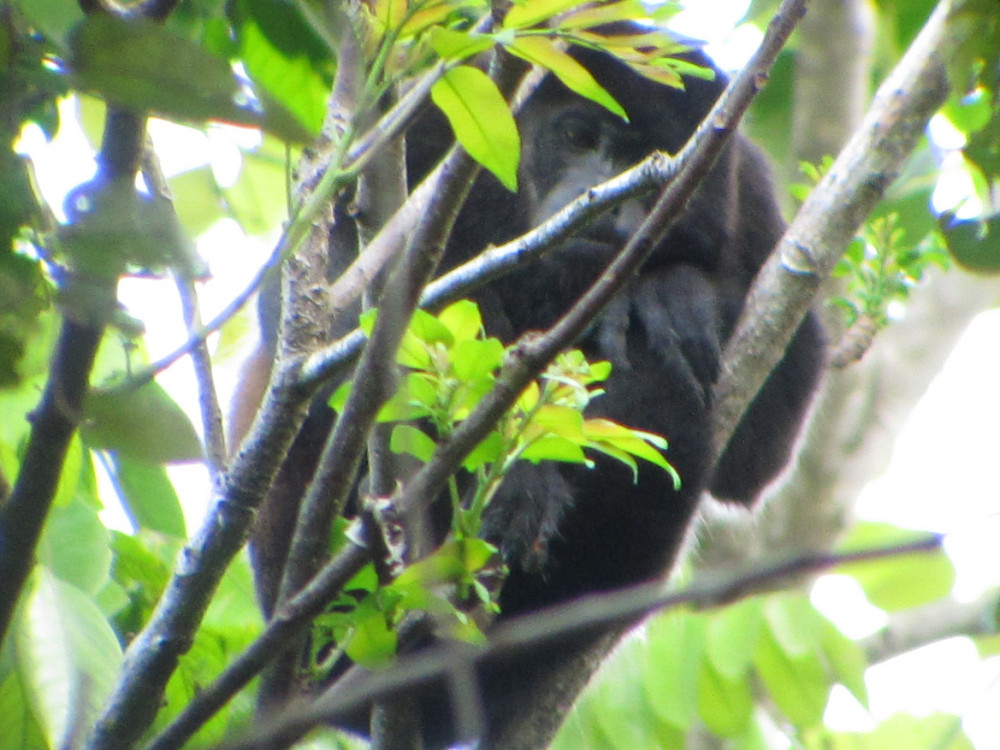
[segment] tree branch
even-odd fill
[[[226,448],[222,413],[214,380],[211,359],[205,339],[199,339],[191,354],[198,389],[207,464],[213,481],[217,480],[224,467],[228,452]],[[142,157],[141,172],[153,199],[168,203],[172,220],[177,220],[172,194],[151,140],[147,137]],[[181,303],[185,326],[189,332],[201,326],[201,320],[195,283],[187,268],[174,269],[175,283]]]
[[[789,581],[816,574],[844,564],[887,559],[914,554],[938,552],[943,538],[934,534],[911,543],[838,554],[809,554],[776,563],[764,563],[746,573],[694,584],[679,592],[665,593],[660,581],[589,596],[507,621],[491,630],[489,644],[481,649],[462,643],[443,643],[403,658],[392,669],[355,674],[356,678],[348,691],[337,684],[311,704],[292,707],[267,725],[255,727],[251,735],[226,746],[226,750],[262,750],[274,743],[284,743],[323,723],[342,723],[360,708],[383,696],[428,683],[459,667],[491,659],[509,658],[528,648],[551,642],[560,642],[571,636],[601,631],[609,627],[627,625],[661,610],[686,606],[701,609],[723,606],[755,594],[780,588]]]
[[[969,25],[956,22],[963,0],[942,0],[913,44],[880,88],[861,126],[806,201],[752,288],[734,333],[727,345],[722,370],[715,391],[714,434],[717,453],[723,450],[745,410],[777,362],[808,309],[819,286],[828,275],[865,218],[878,203],[923,134],[926,124],[950,93],[946,65],[970,34]]]
[[[81,305],[61,310],[64,316],[45,388],[38,406],[30,417],[32,427],[24,458],[10,495],[0,507],[0,578],[4,583],[0,598],[0,643],[4,639],[15,608],[34,562],[35,549],[53,500],[68,446],[83,416],[83,403],[97,351],[111,310],[117,297],[117,278],[82,277],[71,273],[62,292],[67,299],[76,290],[83,290],[81,297],[96,301],[83,310]],[[98,156],[98,181],[105,182],[134,180],[139,164],[145,132],[145,116],[109,106]]]

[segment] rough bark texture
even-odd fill
[[[701,567],[729,567],[763,555],[829,549],[848,525],[860,489],[884,469],[897,434],[970,320],[997,299],[1000,283],[953,271],[934,275],[907,303],[906,318],[885,328],[862,361],[846,369],[830,373],[793,469],[763,512],[752,518],[709,512],[698,552]],[[825,154],[835,154],[859,124],[869,97],[871,72],[870,55],[874,26],[866,0],[839,0],[812,4],[801,26],[796,56],[794,119],[794,161],[818,162]],[[835,316],[824,310],[831,341],[837,338],[840,328]]]

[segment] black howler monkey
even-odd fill
[[[577,344],[591,360],[611,360],[613,371],[591,412],[669,438],[668,456],[683,480],[676,492],[668,475],[652,465],[640,465],[637,483],[627,468],[598,458],[594,469],[570,465],[525,466],[507,480],[487,511],[484,534],[501,549],[510,572],[498,597],[504,619],[591,592],[604,591],[662,576],[670,569],[703,491],[749,507],[785,465],[822,369],[822,335],[814,316],[806,317],[783,359],[749,409],[725,453],[714,467],[709,465],[711,395],[724,347],[752,279],[784,231],[764,160],[754,147],[737,135],[726,148],[680,218],[643,267]],[[714,80],[686,79],[684,91],[648,81],[605,54],[589,49],[573,53],[628,112],[628,122],[567,90],[551,75],[540,84],[517,117],[523,143],[519,194],[511,195],[489,173],[480,175],[458,219],[444,263],[457,265],[488,245],[510,240],[543,220],[588,188],[627,168],[656,149],[676,153],[713,104],[726,83],[720,73]],[[524,332],[550,326],[589,285],[637,227],[649,205],[645,199],[632,199],[605,215],[541,260],[476,292],[489,332],[509,342]],[[327,407],[317,404],[262,510],[253,543],[254,564],[265,609],[270,609],[294,520],[293,511],[332,418]],[[509,720],[538,700],[548,669],[567,653],[546,651],[514,664],[488,664],[482,684],[490,740],[497,746]],[[409,179],[415,185],[441,156],[448,125],[433,112],[418,121],[407,136]],[[452,740],[447,708],[425,700],[424,734],[432,746]],[[265,302],[261,307],[263,328],[274,334],[276,312]]]

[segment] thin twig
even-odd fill
[[[227,453],[221,408],[215,384],[210,354],[205,339],[199,339],[198,344],[191,349],[191,358],[197,382],[207,463],[213,483],[224,468]],[[154,199],[166,203],[173,222],[178,222],[169,185],[151,140],[147,137],[141,164],[143,178]],[[189,332],[201,326],[201,317],[195,284],[185,268],[174,269],[174,276],[186,328]]]

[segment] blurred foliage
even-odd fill
[[[620,646],[572,712],[554,744],[555,750],[651,747],[684,750],[689,736],[708,730],[739,748],[806,747],[810,748],[921,747],[972,747],[961,730],[959,717],[938,717],[935,722],[911,716],[896,716],[866,734],[836,732],[823,726],[823,718],[834,686],[843,686],[864,710],[870,709],[865,674],[869,661],[863,649],[813,606],[806,592],[782,591],[748,598],[723,608],[705,611],[678,609],[659,614]],[[954,569],[943,551],[840,566],[833,571],[858,581],[871,604],[888,612],[918,607],[949,595],[954,581]],[[887,547],[913,540],[915,534],[884,524],[860,524],[842,546],[843,551]],[[917,733],[932,726],[948,730],[946,744],[908,744]]]
[[[310,0],[187,0],[165,24],[127,23],[102,15],[86,18],[75,3],[58,0],[0,1],[0,498],[17,476],[33,411],[46,376],[60,312],[98,308],[118,322],[102,344],[93,381],[110,385],[89,399],[83,428],[63,458],[55,500],[39,544],[32,576],[0,655],[0,750],[62,747],[73,727],[90,727],[116,679],[124,648],[151,617],[190,531],[166,464],[200,457],[198,433],[181,407],[155,382],[134,390],[122,385],[146,360],[141,327],[113,300],[73,299],[64,286],[67,275],[204,275],[191,241],[223,219],[235,220],[247,235],[270,237],[295,214],[288,167],[321,127],[338,60],[337,42],[344,21]],[[572,713],[555,748],[685,748],[692,736],[714,735],[733,749],[971,748],[958,716],[897,714],[864,733],[838,732],[823,726],[832,688],[840,684],[866,709],[868,655],[796,590],[757,595],[712,611],[669,610],[655,617],[623,644]],[[355,22],[372,52],[359,110],[342,135],[351,140],[393,85],[443,59],[450,67],[433,94],[465,147],[510,188],[515,187],[519,146],[516,128],[495,87],[468,59],[497,44],[524,60],[545,65],[571,89],[616,112],[615,91],[604,91],[555,41],[592,44],[595,25],[644,13],[638,2],[611,2],[585,9],[571,0],[518,2],[496,34],[476,33],[471,23],[490,8],[484,0],[416,3],[371,1],[360,6]],[[928,207],[943,159],[930,145],[919,150],[844,259],[848,291],[839,302],[853,323],[865,317],[884,325],[891,303],[904,302],[944,244],[958,264],[989,274],[1000,270],[999,176],[998,23],[995,0],[972,0],[967,16],[982,32],[950,69],[957,93],[940,114],[963,136],[964,146],[951,156],[970,177],[975,193],[938,218]],[[70,193],[62,226],[40,195],[18,141],[29,127],[51,140],[61,128],[81,126],[96,147],[105,106],[100,99],[141,108],[213,136],[235,124],[242,128],[236,174],[224,177],[207,164],[171,176],[172,202],[155,201],[124,186],[93,180]],[[383,419],[422,418],[438,432],[398,424],[393,445],[420,461],[491,385],[504,350],[479,336],[481,324],[465,305],[440,316],[420,316],[400,356],[408,374]],[[419,608],[448,612],[458,637],[477,637],[463,614],[435,592],[443,582],[474,594],[493,551],[476,540],[474,518],[442,549],[380,589],[372,569],[352,581],[352,593],[316,624],[355,658],[372,665],[392,659],[397,613]],[[465,467],[482,475],[485,503],[506,458],[586,461],[583,448],[603,450],[627,462],[659,455],[655,438],[585,421],[579,412],[601,375],[600,366],[567,356],[558,372],[526,394],[512,445],[501,427]],[[189,651],[172,678],[152,732],[170,722],[261,630],[247,559],[242,555],[228,569]],[[856,565],[837,571],[856,580],[872,605],[894,613],[948,597],[955,576],[949,559],[941,552]],[[751,132],[777,158],[788,160],[795,47],[781,55],[751,115]],[[876,77],[883,76],[912,40],[935,2],[931,0],[877,0]],[[617,53],[642,74],[672,86],[693,69],[675,56],[682,48],[667,34],[649,32],[618,37]],[[194,739],[194,746],[218,745],[252,720],[253,685],[222,709]],[[844,549],[895,544],[905,537],[899,529],[868,523],[857,527]],[[123,507],[130,533],[108,529],[103,502]],[[764,24],[778,0],[755,0],[746,22]],[[350,744],[326,730],[305,741],[307,747],[336,748]],[[61,122],[57,101],[73,94],[78,122]],[[996,635],[976,638],[983,657],[1000,652]],[[660,23],[677,11],[669,2],[649,13]],[[552,29],[530,27],[565,11]],[[551,398],[579,399],[570,410]]]

